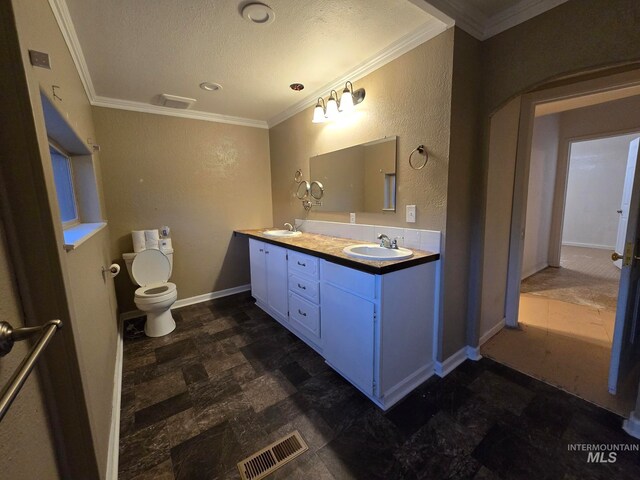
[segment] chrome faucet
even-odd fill
[[[381,240],[380,245],[382,247],[392,249],[398,249],[397,240],[398,239],[394,239],[392,242],[387,235],[380,233],[377,238]]]
[[[288,223],[284,223],[284,226],[291,232],[295,232],[296,230],[296,229],[292,224]]]

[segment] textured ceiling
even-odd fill
[[[424,11],[406,0],[265,0],[275,13],[275,21],[267,25],[254,25],[243,19],[239,12],[240,0],[66,0],[97,96],[146,103],[157,103],[156,96],[165,93],[197,99],[193,110],[260,120],[267,120],[282,112],[315,90],[338,78],[410,33],[438,22]],[[220,83],[224,90],[217,92],[205,92],[198,85],[205,81]],[[288,89],[291,82],[302,82],[306,88],[302,93]]]

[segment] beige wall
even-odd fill
[[[558,115],[548,115],[536,118],[534,122],[530,161],[524,246],[522,272],[523,279],[549,266],[549,251],[552,222],[554,192],[558,159],[560,121]]]
[[[80,426],[84,414],[88,416],[92,438],[84,440],[83,448],[94,449],[95,459],[82,459],[71,456],[69,461],[90,476],[91,462],[97,462],[101,478],[106,476],[112,407],[117,330],[117,321],[114,310],[115,294],[112,279],[99,283],[85,280],[101,275],[100,269],[108,257],[105,239],[108,235],[108,229],[89,239],[71,254],[64,251],[62,229],[57,206],[40,94],[42,92],[49,98],[83,144],[95,138],[91,109],[76,69],[47,0],[35,0],[30,2],[13,1],[22,58],[24,63],[40,156],[39,172],[30,186],[39,190],[38,221],[51,224],[53,238],[46,240],[58,250],[56,256],[48,259],[56,264],[56,270],[60,275],[58,282],[64,287],[63,298],[52,299],[41,297],[50,293],[34,289],[31,293],[31,302],[58,303],[60,309],[56,316],[63,318],[65,326],[58,335],[66,346],[58,361],[70,371],[78,371],[81,377],[72,388],[82,397],[83,407],[76,406],[75,416]],[[31,67],[28,60],[28,49],[47,52],[51,59],[52,70]],[[97,155],[93,155],[93,160],[100,193],[100,170]],[[57,93],[63,100],[53,100],[51,93],[53,84],[59,86]],[[62,380],[55,377],[47,379],[57,388],[61,388]],[[34,446],[23,445],[27,451],[35,452],[40,448],[37,442]],[[74,405],[58,403],[57,409],[69,409]],[[48,318],[44,317],[31,320],[40,324]],[[87,299],[101,299],[89,306]],[[68,452],[74,451],[69,445],[64,445]],[[38,248],[35,242],[29,246],[34,249]],[[61,418],[67,417],[59,411]]]
[[[232,236],[232,230],[272,226],[268,131],[263,129],[96,107],[93,111],[103,164],[103,183],[111,235],[111,258],[122,263],[122,253],[133,251],[130,231],[157,228],[163,225],[170,226],[174,253],[174,265],[171,279],[177,286],[178,298],[187,298],[250,283],[247,242]],[[134,287],[125,271],[117,278],[118,304],[121,312],[134,310]]]
[[[44,404],[43,393],[38,382],[39,373],[36,369],[30,376],[2,422],[0,430],[0,445],[2,445],[2,454],[0,458],[0,470],[5,477],[14,480],[30,480],[35,478],[45,480],[59,478],[56,462],[53,436],[49,428],[48,418]],[[16,280],[9,261],[10,257],[6,243],[3,225],[0,220],[0,319],[11,324],[15,328],[24,326],[22,309],[16,287]],[[29,350],[28,343],[16,343],[10,354],[0,360],[0,385],[4,386]]]
[[[571,0],[565,3],[510,29],[483,42],[483,56],[485,84],[484,95],[486,111],[493,111],[508,99],[522,92],[552,79],[592,69],[640,61],[640,53],[637,46],[640,42],[640,31],[637,20],[640,13],[640,3],[635,0]]]
[[[305,212],[295,194],[294,172],[301,168],[305,177],[309,179],[309,157],[392,135],[398,135],[397,212],[358,214],[358,223],[400,226],[410,226],[405,223],[404,204],[417,204],[417,223],[411,227],[444,230],[446,214],[446,197],[449,156],[449,131],[453,30],[449,30],[407,53],[356,82],[354,88],[366,88],[366,100],[356,107],[356,113],[348,119],[335,123],[315,124],[311,122],[313,106],[269,129],[271,159],[274,225],[279,225],[305,216]],[[408,154],[419,144],[426,144],[430,154],[430,164],[421,171],[412,171],[407,162]],[[322,220],[350,221],[348,213],[328,213],[316,212],[312,209],[307,218]]]

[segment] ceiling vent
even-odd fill
[[[162,94],[160,97],[160,104],[166,107],[178,109],[187,109],[191,107],[196,101],[195,99],[183,97],[176,96],[167,94]]]

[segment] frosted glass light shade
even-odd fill
[[[337,118],[339,113],[338,108],[337,102],[335,98],[331,97],[328,101],[327,103],[326,112],[326,118],[330,120],[333,120]]]
[[[348,88],[345,88],[342,94],[340,102],[340,111],[345,112],[350,112],[354,110],[353,96],[352,95]]]
[[[321,105],[317,105],[314,109],[314,112],[312,122],[315,123],[321,123],[325,121],[325,113],[323,108]]]

